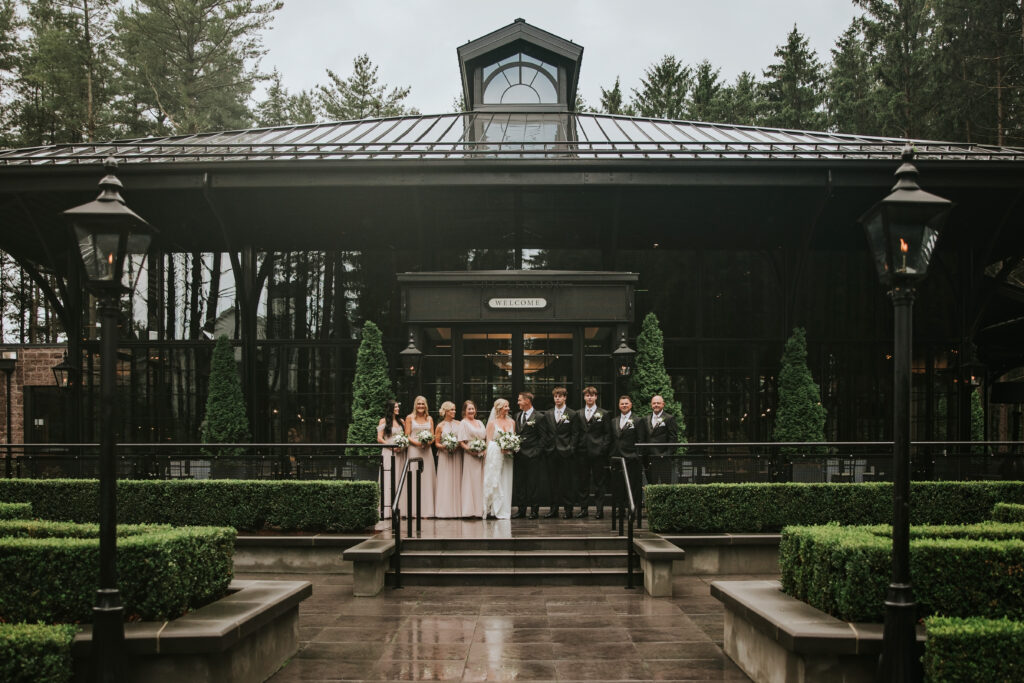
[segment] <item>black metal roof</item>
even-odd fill
[[[771,159],[775,160],[898,159],[906,139],[581,113],[474,112],[452,114],[422,115],[276,127],[96,143],[53,145],[0,151],[0,166],[95,164],[110,155],[130,164],[196,162],[328,160],[332,161],[484,159],[531,160],[670,160]],[[1024,149],[962,143],[913,140],[917,159],[946,160],[1024,160]]]

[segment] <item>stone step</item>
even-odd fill
[[[627,559],[624,547],[616,551],[590,550],[413,550],[403,547],[402,556],[402,569],[515,569],[551,569],[555,568],[576,569],[620,569],[625,567]]]
[[[405,571],[404,566],[401,575],[403,585],[416,586],[474,586],[489,585],[512,586],[555,585],[567,586],[576,585],[621,585],[625,587],[627,583],[627,573],[624,567],[620,569],[465,569],[460,570],[444,569],[427,570],[423,569]],[[643,575],[636,569],[633,576],[633,583],[639,590],[643,590]],[[394,587],[395,579],[393,571],[389,571],[386,576],[386,584]]]
[[[626,536],[611,535],[605,536],[560,536],[538,537],[520,536],[509,538],[403,538],[402,543],[403,551],[472,551],[483,552],[510,551],[515,552],[538,551],[625,551]]]

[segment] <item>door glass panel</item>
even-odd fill
[[[522,336],[523,344],[523,388],[535,394],[534,405],[541,410],[550,409],[553,405],[552,391],[557,387],[563,387],[567,390],[571,405],[578,392],[573,383],[573,334],[569,332],[524,332]]]
[[[463,398],[474,400],[484,420],[495,400],[500,397],[508,399],[513,403],[511,374],[512,370],[512,333],[468,332],[462,334],[462,348]]]

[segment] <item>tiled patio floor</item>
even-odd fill
[[[352,597],[352,575],[312,575],[301,577],[314,583],[313,596],[300,606],[300,651],[270,680],[274,683],[347,680],[587,681],[660,680],[693,681],[744,681],[749,680],[722,652],[723,607],[709,595],[709,581],[721,578],[778,578],[764,575],[737,577],[675,577],[673,598],[650,598],[641,589],[627,590],[622,586],[452,587],[417,586],[385,590],[375,598]],[[592,535],[609,533],[610,520],[565,520],[494,522],[488,531],[482,522],[425,522],[422,536]],[[270,578],[264,574],[237,578]]]

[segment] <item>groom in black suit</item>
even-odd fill
[[[642,483],[641,457],[637,446],[640,419],[634,419],[632,412],[632,401],[628,395],[622,395],[618,401],[619,414],[609,419],[609,456],[611,460],[611,471],[615,489],[618,493],[618,501],[624,505],[628,504],[619,458],[625,458],[634,504],[638,509],[641,503]]]
[[[543,487],[544,469],[544,429],[542,421],[543,414],[533,408],[533,394],[529,392],[521,392],[518,397],[518,404],[520,411],[516,416],[516,431],[520,437],[520,449],[514,458],[513,483],[513,502],[519,507],[513,518],[521,518],[527,516],[526,509],[530,508],[528,517],[535,520],[538,516]]]

